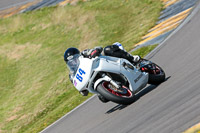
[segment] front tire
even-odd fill
[[[149,78],[148,82],[149,84],[153,84],[156,85],[161,83],[165,81],[165,73],[163,69],[161,67],[154,63],[150,61],[145,59],[141,59],[140,64],[139,62],[140,70],[143,72],[145,72],[149,74]]]
[[[134,102],[135,100],[135,96],[132,91],[130,91],[127,87],[123,86],[120,89],[120,91],[115,91],[118,89],[114,88],[113,87],[109,82],[105,81],[101,82],[97,87],[97,90],[101,95],[107,99],[107,100],[112,101],[119,104],[128,105]],[[122,91],[124,92],[121,92]]]
[[[165,73],[162,68],[155,64],[152,65],[155,65],[156,68],[154,72],[149,74],[149,79],[148,83],[151,84],[156,84],[154,85],[159,84],[165,81]]]

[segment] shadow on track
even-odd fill
[[[135,102],[140,99],[140,98],[153,90],[159,86],[160,84],[156,85],[151,85],[147,86],[147,87],[136,94],[136,97]],[[119,104],[115,106],[106,112],[105,114],[110,114],[118,110],[121,110],[129,106],[130,105],[125,105]],[[166,78],[164,82],[165,82],[170,78],[172,77],[170,76]],[[133,102],[132,104],[134,104]]]
[[[160,85],[163,83],[156,85],[150,85],[146,87],[146,88],[142,90],[138,93],[136,94],[136,98],[135,102],[140,99],[140,98],[148,93],[156,88]],[[165,82],[170,78],[172,77],[170,76],[166,78],[164,82]]]
[[[129,105],[123,105],[119,104],[115,106],[111,109],[109,110],[104,114],[109,114],[114,112],[118,110],[121,110],[127,107]]]

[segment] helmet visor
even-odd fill
[[[75,75],[80,63],[79,58],[80,54],[76,54],[72,56],[67,62],[67,66],[69,70],[71,75],[74,77],[74,75]]]

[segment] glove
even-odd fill
[[[93,50],[91,54],[90,53],[89,58],[95,58],[95,57],[100,55],[100,52],[96,49],[94,50]]]
[[[89,58],[88,51],[89,53],[90,49],[87,49],[83,51],[82,50],[81,55],[84,57]]]
[[[102,47],[97,47],[95,48],[91,50],[90,50],[89,54],[89,58],[95,58],[95,57],[100,55],[103,49]]]
[[[133,55],[133,62],[138,63],[140,61],[141,57],[139,55],[135,55],[134,57]]]

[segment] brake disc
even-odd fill
[[[114,91],[118,93],[125,94],[127,94],[127,89],[121,87],[117,88],[111,84],[109,84],[109,88]]]

